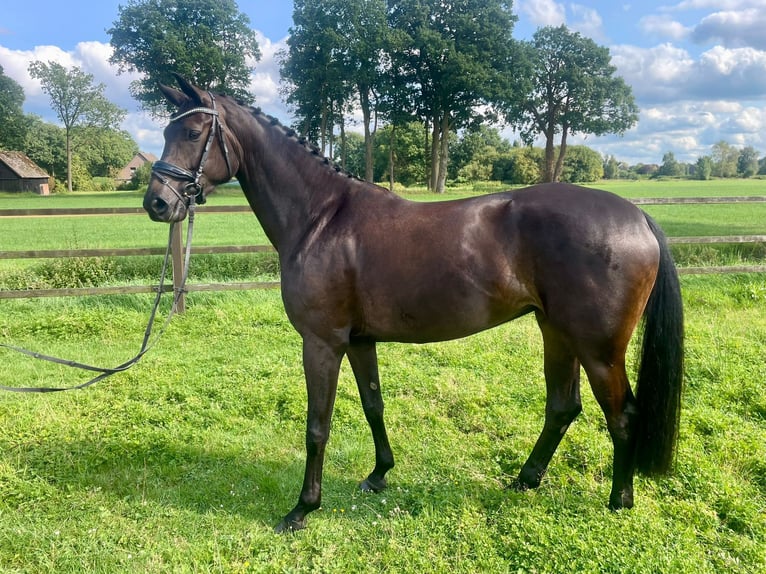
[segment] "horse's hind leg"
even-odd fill
[[[580,396],[580,364],[564,338],[555,328],[550,325],[542,314],[538,312],[537,319],[544,339],[544,369],[547,391],[545,421],[543,429],[532,452],[522,468],[514,487],[522,490],[538,487],[551,459],[569,426],[582,410]]]
[[[605,414],[607,425],[614,447],[612,487],[608,506],[614,510],[633,507],[633,478],[635,470],[635,437],[634,428],[637,411],[634,397],[627,378],[623,351],[612,354],[616,357],[610,361],[583,357],[583,364],[595,396]]]
[[[370,427],[374,441],[376,462],[373,470],[367,478],[361,483],[360,488],[366,491],[379,492],[386,487],[385,475],[394,465],[393,455],[389,443],[383,417],[384,406],[380,388],[376,349],[374,342],[352,340],[347,353],[357,384],[364,412]]]

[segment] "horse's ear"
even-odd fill
[[[178,74],[172,73],[184,94],[194,101],[195,105],[200,106],[205,105],[204,100],[205,92],[193,85],[184,78]]]
[[[172,87],[163,84],[159,84],[159,88],[168,100],[170,102],[179,108],[189,101],[189,97],[182,92]]]

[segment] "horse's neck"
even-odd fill
[[[308,233],[309,228],[315,224],[324,207],[341,193],[342,183],[339,177],[295,140],[284,134],[281,127],[272,125],[266,118],[254,115],[246,133],[239,135],[238,139],[242,147],[243,160],[238,177],[247,198],[269,239],[279,252],[289,250]]]

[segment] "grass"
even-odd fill
[[[532,319],[526,318],[464,340],[424,346],[381,344],[380,355],[389,430],[398,465],[390,474],[390,490],[378,496],[358,493],[356,485],[372,467],[372,445],[349,368],[344,364],[326,465],[323,509],[310,515],[308,530],[292,536],[275,537],[270,529],[295,502],[302,474],[305,405],[299,339],[286,321],[277,291],[191,295],[188,313],[174,319],[163,341],[137,367],[84,392],[52,396],[6,395],[0,407],[3,424],[0,439],[0,567],[13,572],[323,572],[389,571],[404,572],[766,572],[766,444],[766,401],[763,395],[766,281],[760,276],[684,277],[683,284],[688,316],[687,380],[677,471],[659,482],[637,479],[637,507],[628,513],[607,511],[612,452],[601,413],[590,393],[584,392],[584,411],[563,442],[539,491],[523,493],[503,490],[528,455],[542,425],[544,402],[540,339]],[[140,296],[3,302],[1,338],[89,361],[117,363],[138,347],[149,298]],[[3,354],[4,382],[56,385],[77,380],[70,371]]]
[[[323,509],[310,515],[308,530],[289,536],[274,536],[271,529],[295,503],[303,471],[306,404],[299,338],[286,320],[278,291],[191,294],[186,314],[175,317],[162,341],[135,368],[82,392],[57,395],[3,395],[0,415],[0,571],[17,573],[232,572],[561,572],[766,573],[766,364],[762,356],[766,341],[766,275],[683,276],[687,323],[686,380],[677,468],[669,479],[636,481],[636,508],[626,512],[608,512],[612,449],[600,410],[588,389],[583,388],[584,411],[565,438],[539,491],[520,493],[505,490],[531,450],[543,423],[544,403],[541,341],[530,316],[464,340],[422,346],[385,344],[379,350],[389,433],[397,462],[385,493],[365,496],[355,489],[374,464],[372,443],[348,365],[343,367],[325,468]],[[0,301],[0,340],[87,362],[113,366],[138,350],[151,300],[149,295]],[[0,384],[57,386],[77,383],[87,376],[0,350],[3,369]],[[18,228],[16,237],[0,229],[0,249],[27,249],[27,235],[53,234],[63,219],[46,217],[34,233]],[[96,218],[78,222],[79,246],[104,241]],[[166,228],[148,223],[146,241],[162,244]],[[716,212],[690,226],[689,235],[722,219]],[[200,218],[198,230],[216,238],[221,226]],[[126,235],[136,235],[143,218],[126,217]],[[132,245],[116,228],[124,223],[113,217],[114,241]],[[253,220],[241,224],[250,234]]]

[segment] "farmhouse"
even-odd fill
[[[49,175],[22,152],[14,151],[0,151],[0,191],[19,192],[31,191],[43,195],[49,195]]]
[[[115,179],[116,179],[117,184],[122,184],[129,183],[132,179],[134,172],[146,163],[154,163],[158,159],[154,154],[146,152],[138,152],[133,158],[125,167],[120,170]]]

